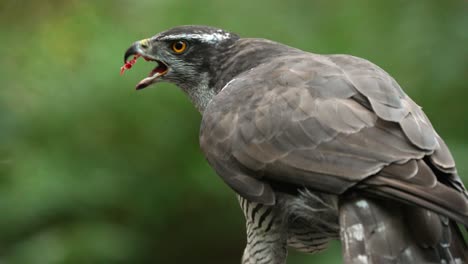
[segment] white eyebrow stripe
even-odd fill
[[[202,33],[198,34],[184,34],[170,35],[159,38],[161,40],[167,40],[188,39],[193,39],[198,40],[205,43],[214,43],[219,42],[223,40],[231,38],[233,36],[229,33]]]

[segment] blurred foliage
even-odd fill
[[[207,0],[191,1],[153,0],[131,1],[127,0],[105,1],[75,0],[63,1],[1,0],[0,5],[0,51],[2,56],[0,106],[0,264],[45,263],[239,263],[244,243],[244,221],[233,194],[207,165],[198,147],[198,130],[200,116],[182,93],[173,86],[164,84],[139,92],[133,90],[134,85],[150,69],[148,64],[140,63],[122,78],[118,74],[124,51],[132,42],[176,25],[187,24],[206,24],[225,28],[246,36],[270,38],[302,49],[319,53],[346,53],[367,58],[387,70],[423,108],[453,151],[461,175],[468,178],[468,108],[467,104],[468,44],[468,6],[466,1],[405,1],[338,0],[300,1],[227,1]],[[311,256],[292,253],[289,263],[340,263],[340,247],[338,241],[326,252]]]

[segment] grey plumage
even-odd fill
[[[343,200],[340,206],[340,218],[343,258],[345,263],[397,263],[401,264],[424,263],[448,263],[452,264],[465,263],[468,257],[467,249],[457,225],[444,216],[440,216],[430,211],[387,200],[353,196]]]
[[[348,55],[321,55],[306,52],[264,39],[240,38],[236,35],[219,29],[200,26],[182,26],[163,32],[145,41],[145,47],[138,41],[128,50],[125,57],[138,54],[168,68],[151,82],[169,81],[178,85],[186,92],[203,116],[200,132],[200,145],[209,163],[228,185],[239,194],[239,199],[247,221],[247,245],[242,263],[285,263],[287,245],[309,252],[313,252],[323,249],[329,240],[339,236],[338,219],[355,214],[355,220],[368,213],[378,213],[383,221],[390,223],[385,232],[405,232],[399,217],[408,217],[441,229],[441,235],[452,231],[450,239],[443,235],[426,238],[434,241],[427,245],[422,239],[408,235],[395,237],[406,240],[408,247],[425,247],[432,252],[440,252],[440,245],[448,243],[460,259],[467,261],[466,246],[453,220],[468,227],[468,194],[456,171],[455,163],[447,147],[419,106],[407,96],[395,80],[379,67],[366,60]],[[381,199],[396,206],[398,213],[373,208],[365,209],[345,203],[349,194],[356,195],[372,204]],[[169,49],[172,41],[184,41],[188,47],[183,53],[176,54]],[[412,250],[413,260],[424,259],[426,251]],[[450,262],[452,254],[437,254],[438,260]],[[346,221],[340,220],[342,239],[346,228]],[[364,235],[364,244],[379,235]],[[408,206],[421,208],[415,211],[399,209]],[[354,263],[355,258],[344,258],[349,263]],[[420,234],[428,232],[427,228],[419,230]],[[384,250],[385,244],[381,244],[379,250]],[[338,208],[338,202],[343,205],[342,210]]]

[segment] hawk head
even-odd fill
[[[124,56],[124,60],[125,64],[122,68],[122,72],[126,69],[130,68],[137,58],[142,57],[147,61],[154,62],[156,65],[149,75],[137,84],[136,89],[142,89],[158,82],[165,81],[173,83],[185,90],[204,84],[207,85],[217,72],[216,66],[223,56],[223,54],[239,37],[235,34],[216,28],[205,26],[179,26],[160,33],[150,38],[137,41],[127,50]],[[129,61],[127,60],[134,55],[134,60]]]

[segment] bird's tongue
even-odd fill
[[[167,67],[161,62],[157,61],[158,65],[149,73],[148,77],[145,78],[138,83],[136,87],[137,90],[142,89],[148,86],[154,82],[157,78],[163,75],[167,72]]]

